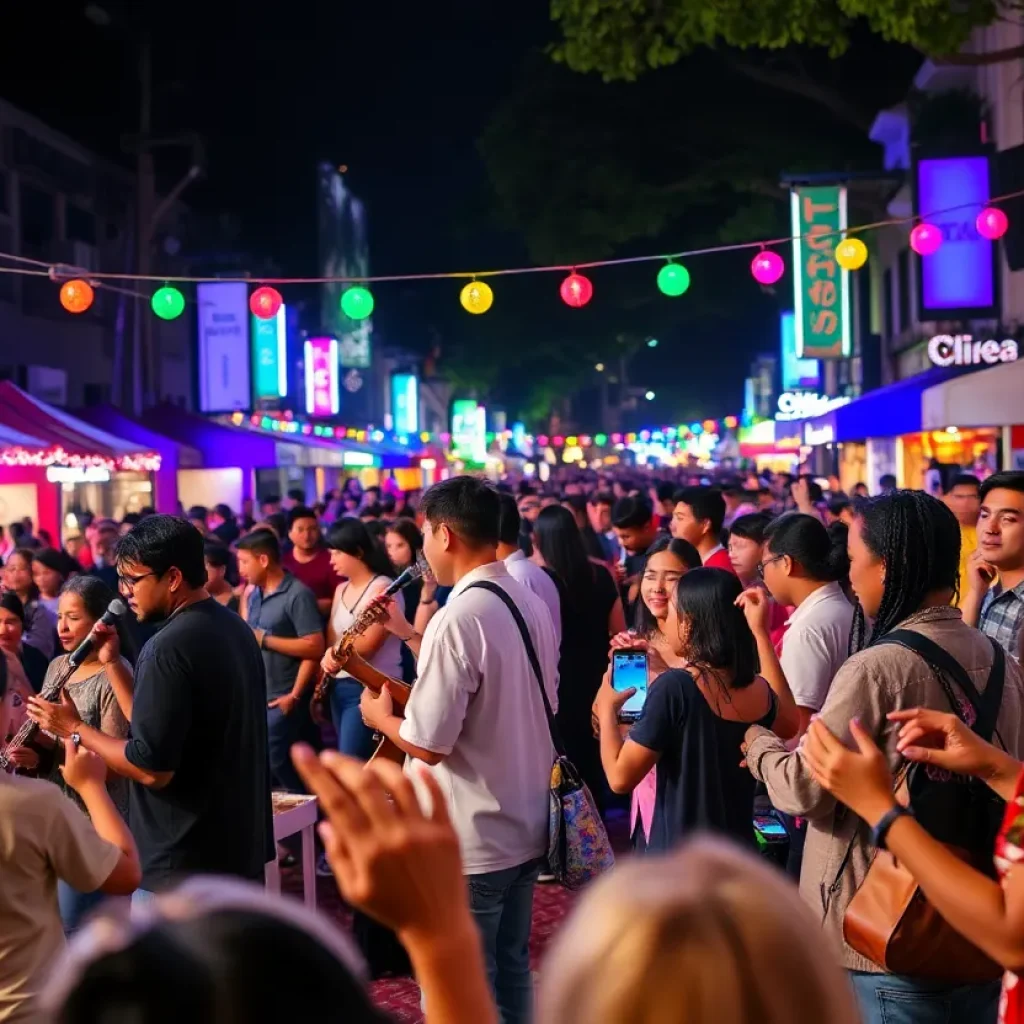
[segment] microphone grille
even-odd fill
[[[115,617],[119,617],[125,614],[127,610],[127,606],[123,600],[119,598],[114,598],[108,606],[107,613]]]

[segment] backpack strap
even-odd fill
[[[513,600],[503,588],[491,581],[479,581],[469,585],[466,590],[477,588],[487,590],[496,596],[505,604],[516,623],[541,694],[553,746],[559,757],[565,757],[565,749],[544,685],[543,675],[537,654],[525,620]]]
[[[898,629],[886,634],[871,646],[898,645],[916,653],[937,672],[946,675],[954,681],[971,704],[975,714],[975,722],[971,729],[988,742],[992,738],[1001,705],[1005,678],[1005,656],[1001,647],[989,638],[993,651],[993,662],[984,694],[980,694],[962,665],[943,648],[920,632],[908,629]],[[947,690],[953,710],[960,718],[958,704]]]

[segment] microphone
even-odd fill
[[[422,553],[417,560],[392,581],[378,597],[377,601],[391,597],[415,581],[431,574],[430,568]]]
[[[68,663],[72,668],[78,668],[96,644],[96,630],[99,625],[108,626],[115,625],[118,619],[126,612],[127,608],[123,600],[115,597],[110,603],[106,610],[87,636],[70,655]]]

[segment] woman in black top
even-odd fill
[[[591,722],[591,707],[608,664],[609,640],[625,629],[624,614],[616,585],[608,569],[588,558],[573,514],[561,506],[550,506],[541,510],[534,525],[533,538],[538,559],[553,577],[559,589],[562,627],[559,668],[559,705],[556,717],[569,758],[579,770],[599,804],[606,786]]]
[[[750,723],[785,729],[795,726],[795,707],[787,690],[784,707],[766,680],[757,674],[757,646],[743,609],[739,607],[741,584],[732,573],[704,567],[687,572],[677,583],[674,601],[670,602],[666,630],[675,653],[687,660],[688,668],[667,670],[651,687],[642,715],[624,741],[619,733],[618,710],[633,691],[615,692],[607,674],[594,707],[599,720],[601,760],[612,790],[628,794],[657,764],[656,794],[648,850],[668,851],[683,835],[698,829],[719,832],[749,847],[755,844],[752,822],[754,784],[741,764],[740,746]]]

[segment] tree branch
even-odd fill
[[[845,95],[805,75],[791,73],[748,62],[733,55],[725,56],[726,62],[731,69],[755,82],[792,94],[801,96],[828,109],[837,117],[867,134],[873,122],[873,115],[849,102]]]

